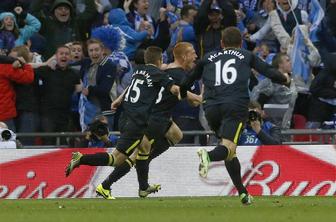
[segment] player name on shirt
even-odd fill
[[[148,87],[153,87],[153,82],[151,78],[149,77],[151,77],[149,73],[145,70],[137,70],[133,73],[132,77],[135,75],[141,75],[145,77]]]
[[[219,56],[224,55],[233,55],[237,57],[241,60],[245,58],[243,54],[241,54],[241,52],[234,50],[231,49],[222,51],[218,52],[214,53],[216,54],[211,54],[208,58],[209,61],[211,62],[216,58]]]

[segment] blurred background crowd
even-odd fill
[[[221,31],[228,26],[237,26],[244,37],[243,48],[252,51],[261,58],[281,71],[290,75],[293,81],[290,86],[275,85],[261,73],[254,72],[249,85],[251,100],[259,103],[263,112],[263,118],[269,120],[282,129],[319,129],[336,128],[336,0],[92,0],[1,0],[0,5],[0,113],[0,121],[16,132],[62,132],[87,131],[95,121],[102,120],[110,131],[118,131],[118,119],[121,109],[115,113],[110,110],[111,102],[120,95],[130,82],[133,66],[143,62],[143,52],[149,46],[154,45],[163,49],[165,64],[173,61],[172,51],[177,42],[189,42],[194,46],[199,60],[208,52],[220,49]],[[209,130],[201,107],[192,107],[186,102],[182,101],[176,108],[172,117],[182,130]],[[11,58],[19,58],[34,69],[34,78],[24,72],[19,74],[13,71]],[[193,136],[185,136],[183,143],[207,143],[206,139],[201,137],[197,142]],[[21,143],[29,145],[36,144],[36,138],[24,139]],[[199,94],[202,87],[200,81],[192,91]],[[45,139],[44,144],[54,143]]]

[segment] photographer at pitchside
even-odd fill
[[[281,132],[279,127],[268,121],[263,118],[264,114],[259,103],[254,101],[249,103],[248,107],[249,111],[249,118],[248,122],[241,135],[239,140],[238,145],[274,145],[281,144]]]
[[[85,140],[81,146],[84,147],[102,147],[100,148],[107,147],[114,147],[118,139],[118,137],[109,133],[108,122],[107,118],[105,116],[101,115],[97,116],[91,124],[90,123],[86,132]]]

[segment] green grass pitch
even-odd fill
[[[110,222],[124,221],[133,222],[161,222],[170,221],[175,222],[184,221],[201,222],[219,221],[223,222],[227,221],[234,222],[238,221],[253,222],[271,222],[276,221],[291,222],[331,222],[336,221],[336,197],[254,197],[254,205],[244,206],[240,204],[238,197],[185,197],[181,198],[149,198],[145,199],[133,198],[120,198],[116,200],[92,199],[64,199],[42,200],[0,200],[0,222],[14,222],[18,221],[27,222],[57,222],[95,222],[99,221]]]

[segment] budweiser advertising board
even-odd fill
[[[308,146],[272,146],[250,147],[239,147],[237,151],[242,167],[243,180],[251,194],[256,195],[316,196],[336,196],[336,148],[332,145],[310,145]],[[104,180],[107,175],[112,172],[113,167],[96,167],[82,166],[74,171],[67,179],[64,175],[64,171],[73,151],[79,151],[83,153],[109,152],[113,149],[85,149],[18,150],[6,149],[0,149],[0,198],[13,199],[26,198],[88,198],[95,197],[94,188]],[[196,154],[198,147],[176,147],[169,150],[150,164],[149,182],[162,184],[162,190],[154,196],[215,196],[238,195],[227,173],[223,162],[216,162],[211,164],[207,179],[198,177],[198,158]],[[117,197],[136,197],[138,192],[138,185],[134,168],[130,173],[112,186],[112,193]],[[214,147],[206,147],[207,150]]]

